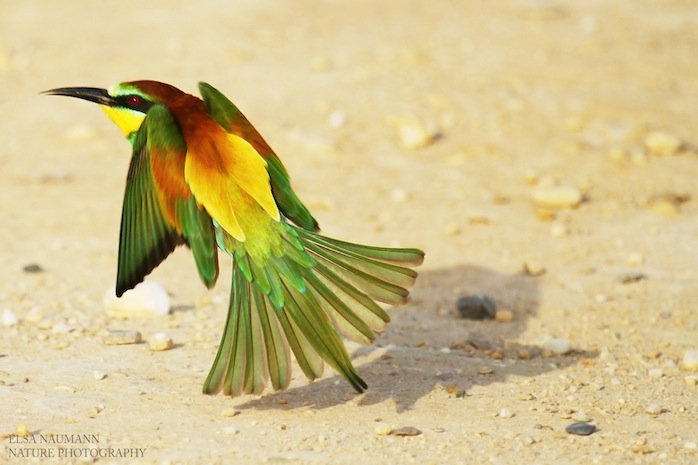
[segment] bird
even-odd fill
[[[223,331],[211,369],[203,384],[203,394],[220,393],[233,397],[245,394],[260,395],[270,383],[275,392],[288,388],[292,374],[291,351],[305,376],[311,381],[321,377],[326,362],[360,394],[368,387],[353,365],[342,337],[369,345],[391,319],[379,302],[394,305],[404,304],[418,275],[413,268],[423,263],[424,252],[416,248],[395,248],[364,245],[322,236],[318,223],[291,187],[290,176],[278,156],[233,102],[205,81],[198,84],[201,99],[166,83],[149,80],[122,82],[106,89],[93,87],[61,87],[42,92],[47,95],[68,96],[97,103],[124,134],[132,149],[123,202],[118,249],[116,292],[118,297],[139,283],[181,244],[191,250],[199,277],[207,288],[213,288],[219,275],[218,248],[232,258],[230,301]]]

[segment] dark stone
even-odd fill
[[[457,308],[462,318],[473,320],[479,320],[494,319],[496,312],[496,304],[492,299],[486,296],[466,296],[458,299],[457,304]]]
[[[596,426],[587,422],[576,422],[571,424],[566,427],[566,433],[572,434],[586,436],[590,435],[596,431]]]
[[[23,271],[26,273],[37,273],[42,272],[44,271],[42,267],[39,264],[33,263],[29,264],[28,264],[23,267]]]
[[[621,284],[630,284],[639,282],[647,279],[647,277],[644,273],[640,272],[627,272],[629,273],[624,273],[619,276],[618,279]]]

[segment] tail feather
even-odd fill
[[[226,395],[236,396],[242,392],[244,377],[246,370],[245,366],[247,357],[245,352],[246,344],[245,340],[251,331],[245,324],[243,314],[250,311],[248,304],[249,299],[242,285],[246,287],[246,283],[240,280],[241,272],[234,266],[233,271],[231,290],[233,297],[230,301],[228,315],[219,347],[211,370],[204,383],[203,393],[212,394],[220,391],[222,387]]]
[[[267,366],[272,386],[275,390],[285,389],[290,382],[291,377],[290,368],[290,356],[289,345],[279,321],[276,317],[271,304],[258,288],[252,285],[252,291],[260,322],[266,351]]]
[[[333,244],[333,248],[342,250],[355,252],[359,255],[377,260],[404,266],[418,266],[422,264],[424,259],[424,252],[418,249],[412,248],[395,248],[371,246],[343,241],[336,239],[320,235],[314,232],[300,229],[296,229],[300,237],[308,241],[322,241],[329,244]]]
[[[289,298],[285,303],[292,317],[301,329],[317,354],[347,379],[358,392],[362,392],[367,386],[355,370],[347,353],[344,345],[331,323],[328,316],[324,313],[310,293],[302,293],[291,287],[287,288]]]
[[[213,366],[204,385],[204,393],[214,393],[222,388],[225,394],[235,396],[244,393],[260,394],[269,378],[275,390],[287,388],[291,378],[290,359],[291,350],[305,375],[311,380],[322,376],[324,360],[344,377],[359,393],[368,387],[353,366],[340,334],[361,343],[370,343],[391,318],[374,300],[395,304],[404,303],[418,273],[407,267],[421,263],[424,253],[416,249],[396,249],[367,246],[340,241],[282,223],[279,232],[280,239],[270,255],[261,257],[251,254],[248,242],[238,242],[219,229],[219,245],[233,257],[233,284],[227,321]]]
[[[323,361],[313,348],[305,334],[293,317],[289,313],[289,309],[285,307],[274,309],[283,330],[295,357],[297,362],[308,379],[314,380],[322,376],[323,370]]]
[[[356,314],[375,331],[381,331],[390,320],[390,316],[374,301],[368,296],[349,283],[344,280],[323,264],[320,263],[315,267],[316,275],[322,283],[326,285],[335,296],[346,304],[350,306],[351,310]]]
[[[404,288],[393,284],[379,277],[374,276],[359,269],[349,264],[344,260],[341,259],[341,255],[322,248],[313,243],[307,242],[306,247],[315,257],[345,280],[355,285],[375,300],[391,304],[399,304],[404,303],[409,292]]]
[[[313,274],[309,274],[306,278],[315,299],[330,318],[335,327],[344,335],[353,341],[365,344],[369,344],[375,339],[375,335],[372,329],[361,317],[357,312],[353,311],[334,293]],[[369,312],[371,318],[376,318],[375,314]],[[380,323],[384,324],[383,320],[379,319]]]
[[[308,234],[306,240],[314,245],[323,252],[323,256],[329,257],[328,259],[338,264],[344,263],[360,270],[374,277],[379,277],[383,280],[403,288],[410,288],[414,283],[417,276],[417,272],[411,269],[391,263],[377,260],[368,255],[362,254],[357,252],[352,248],[340,247],[341,242],[330,240],[318,235]]]

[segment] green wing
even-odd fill
[[[140,282],[173,251],[176,246],[183,243],[183,239],[174,226],[165,217],[154,182],[147,144],[148,118],[145,119],[138,132],[133,143],[133,154],[128,173],[123,205],[120,235],[116,289],[116,295],[120,296]]]
[[[262,137],[237,107],[226,97],[216,89],[208,84],[201,82],[199,88],[208,112],[215,121],[227,131],[241,137],[251,144],[266,161],[271,183],[273,195],[278,207],[285,216],[299,226],[312,231],[318,230],[318,224],[309,211],[292,189],[288,173],[280,160]]]
[[[191,247],[201,279],[209,288],[214,284],[218,275],[218,262],[213,223],[205,210],[199,207],[184,180],[184,161],[186,154],[186,145],[172,114],[162,105],[155,105],[148,113],[133,142],[133,154],[127,178],[122,214],[117,275],[116,294],[120,296],[140,282],[180,244],[186,244]]]

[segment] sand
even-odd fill
[[[240,463],[329,464],[370,463],[689,464],[698,462],[697,373],[680,363],[686,352],[698,349],[698,208],[697,204],[698,12],[693,1],[620,0],[609,2],[435,0],[429,2],[339,1],[125,2],[4,2],[0,7],[0,204],[2,208],[0,283],[0,462],[195,464]],[[93,104],[37,94],[58,86],[108,86],[116,82],[144,78],[162,80],[194,93],[199,80],[210,82],[236,102],[280,155],[297,189],[329,236],[358,242],[423,248],[428,254],[408,305],[390,310],[393,321],[372,346],[347,345],[370,389],[360,396],[329,368],[322,379],[309,384],[296,365],[288,391],[233,399],[200,394],[224,324],[231,261],[221,258],[222,274],[214,291],[201,286],[188,251],[179,249],[148,278],[167,290],[173,307],[169,315],[116,317],[106,313],[102,296],[114,286],[121,201],[130,152],[122,135]],[[472,321],[459,317],[457,299],[480,294],[493,299],[499,312],[498,320]],[[143,336],[139,344],[105,345],[104,330],[136,330]],[[564,428],[581,419],[597,425],[591,436],[570,435]],[[151,351],[161,332],[175,343],[170,350]]]

